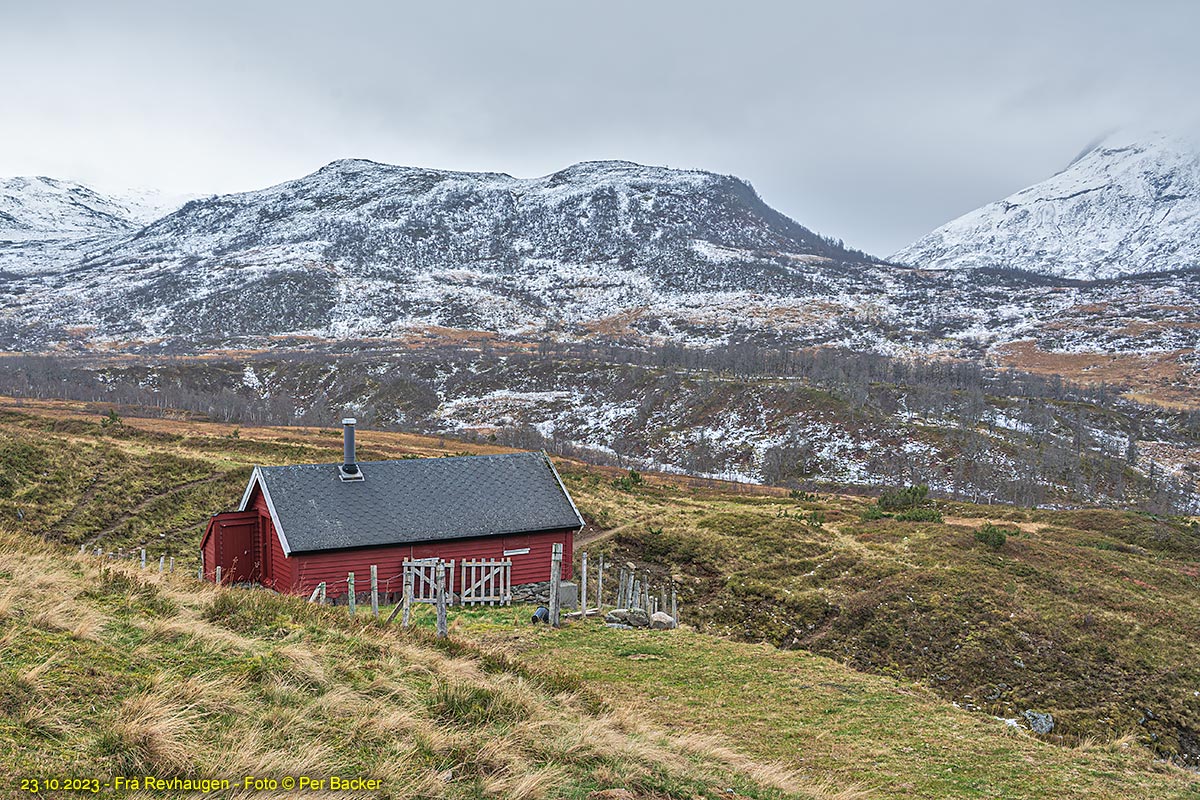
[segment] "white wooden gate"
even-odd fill
[[[426,558],[426,559],[404,560],[403,565],[404,575],[412,574],[412,602],[420,603],[437,604],[437,565],[443,562],[446,566],[447,596],[447,604],[453,604],[455,596],[454,588],[455,582],[455,560],[442,562],[437,558]]]
[[[460,602],[464,604],[510,605],[512,600],[511,585],[512,559],[479,559],[461,561]]]

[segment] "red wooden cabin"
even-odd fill
[[[213,581],[219,564],[223,583],[257,583],[284,593],[307,594],[324,581],[330,598],[346,594],[346,575],[355,573],[358,589],[366,589],[370,566],[377,565],[381,593],[399,593],[404,559],[437,557],[446,560],[511,558],[513,586],[549,580],[552,544],[563,544],[563,579],[570,578],[573,539],[584,523],[547,454],[530,452],[485,456],[415,459],[356,463],[354,453],[354,420],[344,420],[345,456],[343,463],[254,468],[238,510],[212,516],[201,544],[204,577]]]

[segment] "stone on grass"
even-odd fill
[[[650,625],[650,615],[643,609],[636,608],[628,610],[626,622],[635,628],[648,628]]]
[[[628,616],[628,609],[611,609],[606,615],[605,620],[607,622],[611,622],[626,623]]]
[[[1054,720],[1052,715],[1048,713],[1042,713],[1027,709],[1021,713],[1032,731],[1038,734],[1048,734],[1053,730],[1054,724]]]
[[[667,630],[676,628],[676,621],[673,617],[666,613],[661,611],[656,611],[650,617],[650,625],[652,629],[661,630]]]

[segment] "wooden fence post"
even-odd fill
[[[586,619],[588,606],[587,601],[588,573],[588,556],[586,551],[582,554],[581,563],[581,569],[580,604],[582,615],[582,619]]]
[[[671,616],[676,620],[676,624],[678,627],[678,622],[677,599],[676,590],[672,587],[671,596]]]
[[[446,638],[448,633],[447,618],[447,607],[446,566],[445,562],[439,560],[437,567],[436,592],[437,618],[437,638]]]
[[[552,545],[549,609],[550,624],[555,627],[559,627],[560,621],[559,593],[561,578],[561,567],[563,552],[563,544],[557,542]]]
[[[406,628],[410,625],[411,608],[413,589],[413,574],[410,568],[404,567],[402,603],[403,612],[402,619],[402,627]]]
[[[605,562],[604,554],[602,552],[600,559],[597,578],[597,606],[602,612],[603,606],[603,581]]]
[[[347,581],[348,589],[348,612],[350,616],[354,616],[356,609],[356,601],[355,578],[353,572],[349,572]]]
[[[174,557],[170,557],[169,562],[169,572],[173,574],[175,567],[175,561]]]
[[[371,608],[373,615],[377,620],[379,616],[378,597],[378,588],[377,565],[371,564],[370,569]]]
[[[324,584],[318,584],[310,595],[308,602],[311,603],[315,602],[318,598]]]
[[[218,586],[222,584],[222,565],[217,565],[215,572],[215,582]]]
[[[327,586],[326,582],[322,581],[319,585],[320,593],[319,600],[319,604],[325,605],[327,600]]]
[[[165,570],[165,555],[160,555],[159,566],[158,570],[161,575]]]
[[[140,548],[140,565],[143,570],[146,566],[146,552],[145,548]]]

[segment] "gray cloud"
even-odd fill
[[[537,175],[582,159],[617,158],[734,173],[751,181],[767,201],[807,225],[884,255],[958,214],[1052,174],[1101,131],[1128,125],[1177,129],[1196,125],[1194,87],[1200,56],[1189,38],[1200,25],[1200,6],[1190,2],[850,2],[834,4],[676,2],[458,2],[411,4],[382,2],[18,3],[5,0],[0,20],[0,169],[0,174],[49,174],[109,185],[153,185],[172,191],[229,191],[254,188],[303,174],[337,157],[365,157],[387,162]]]

